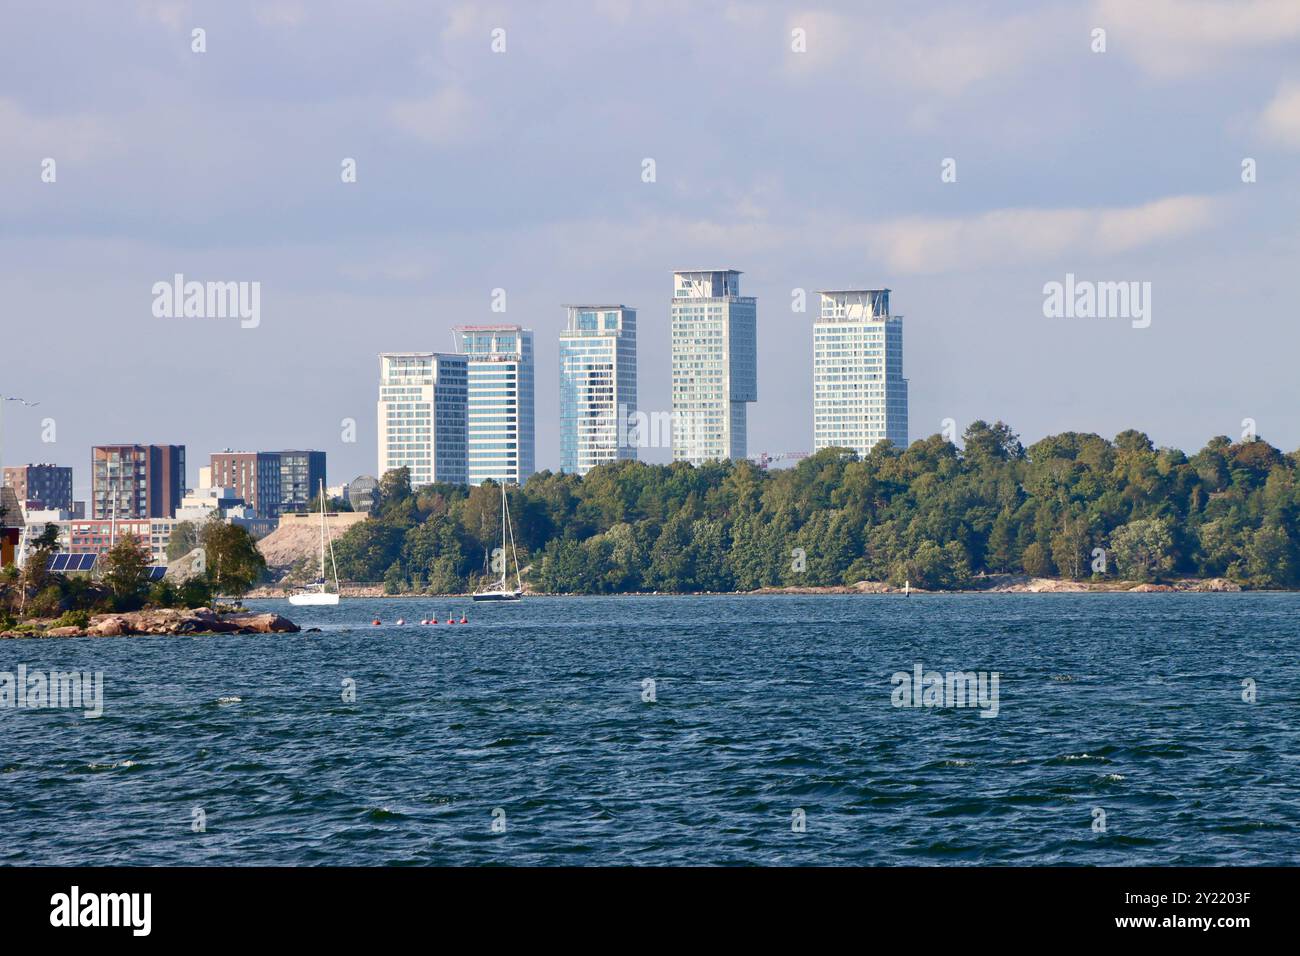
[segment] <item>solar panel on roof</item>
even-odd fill
[[[60,552],[52,554],[47,565],[47,570],[58,573],[65,572],[89,571],[94,568],[98,555],[91,553],[79,553]]]

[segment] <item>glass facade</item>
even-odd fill
[[[106,445],[93,447],[91,465],[92,487],[91,509],[92,517],[97,519],[171,517],[185,494],[185,447],[181,445]]]
[[[744,458],[747,454],[747,404],[757,400],[756,352],[756,299],[739,295],[739,272],[734,270],[675,272],[674,295],[670,306],[672,354],[673,460],[698,464],[711,459]]]
[[[821,316],[814,324],[814,450],[830,447],[850,448],[865,456],[881,440],[887,440],[902,449],[908,444],[908,382],[903,376],[903,340],[902,317],[889,315],[889,289],[825,292],[821,294]]]
[[[489,479],[506,483],[523,483],[535,470],[534,383],[533,331],[517,326],[460,326],[455,329],[459,351],[468,362],[467,379],[468,484],[475,485]]]
[[[635,444],[628,440],[628,418],[637,412],[636,349],[636,310],[621,306],[569,306],[568,323],[560,338],[560,417],[561,471],[583,475],[599,464],[621,459],[634,459],[637,453]]]
[[[380,395],[378,405],[379,469],[381,477],[388,470],[404,467],[410,468],[412,485],[416,487],[436,482],[463,484],[467,482],[467,454],[468,360],[462,355],[429,352],[425,353],[381,353]]]
[[[280,513],[307,511],[312,500],[319,494],[321,486],[326,478],[325,451],[283,451],[276,454],[279,461]]]
[[[36,501],[45,509],[72,511],[72,467],[42,463],[11,467],[4,467],[3,472],[3,483],[14,490],[17,498],[21,502]]]

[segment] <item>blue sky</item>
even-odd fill
[[[332,483],[374,471],[378,351],[452,348],[451,325],[509,320],[535,329],[538,359],[538,467],[558,467],[557,342],[565,301],[620,301],[639,308],[640,402],[647,411],[669,408],[668,305],[673,267],[741,268],[745,293],[759,297],[759,401],[750,408],[750,453],[811,447],[811,326],[817,288],[891,287],[894,312],[904,314],[912,439],[940,431],[942,420],[1005,419],[1029,442],[1051,432],[1145,429],[1158,444],[1194,449],[1254,418],[1261,436],[1290,451],[1300,445],[1294,366],[1300,345],[1291,280],[1300,261],[1300,5],[1291,0],[1052,3],[685,3],[173,2],[6,4],[0,16],[0,296],[4,328],[0,391],[42,402],[38,409],[7,408],[4,460],[72,463],[84,494],[90,444],[117,440],[186,443],[192,483],[211,450],[316,447],[328,452]],[[242,330],[237,320],[155,318],[150,287],[179,272],[192,279],[261,282],[261,325]],[[1043,286],[1069,273],[1086,280],[1151,282],[1152,322],[1043,317]],[[793,289],[809,290],[810,312],[791,311]],[[340,182],[345,157],[357,159],[358,182]],[[506,315],[489,310],[496,287],[507,290]],[[357,442],[341,441],[342,419],[357,420]],[[192,29],[206,30],[206,53],[191,52]],[[956,160],[957,182],[941,182],[943,159]],[[55,419],[57,442],[42,443],[43,418]],[[45,157],[57,161],[55,183],[40,180]],[[641,181],[644,158],[656,160],[656,182]],[[1244,158],[1256,161],[1257,182],[1242,182]],[[505,53],[490,48],[496,28],[505,29]]]

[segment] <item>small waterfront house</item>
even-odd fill
[[[4,486],[0,488],[0,568],[11,565],[15,562],[24,523],[22,511],[16,494],[12,488]]]

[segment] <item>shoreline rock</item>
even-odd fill
[[[1134,581],[1110,580],[1101,581],[1037,578],[1022,574],[997,574],[973,578],[969,586],[948,591],[932,591],[914,586],[910,589],[912,594],[945,593],[1063,593],[1240,592],[1244,590],[1239,584],[1224,578],[1200,579],[1179,579],[1157,584],[1145,584]],[[724,592],[684,592],[699,595],[725,594],[729,596],[806,595],[902,594],[904,589],[884,582],[861,581],[851,585],[812,586],[799,585],[773,586],[746,591]],[[466,599],[470,594],[385,594],[381,585],[344,585],[341,590],[344,598],[399,600]],[[263,587],[244,595],[248,600],[283,600],[287,595],[277,588]],[[525,588],[526,596],[564,597],[593,595],[554,594]],[[610,597],[652,596],[661,592],[622,592],[601,596]]]
[[[178,635],[294,633],[301,631],[298,625],[276,613],[243,611],[219,613],[207,607],[189,610],[161,609],[92,615],[87,627],[65,626],[40,628],[39,622],[31,622],[37,626],[32,630],[0,632],[0,638],[53,637],[171,636]]]

